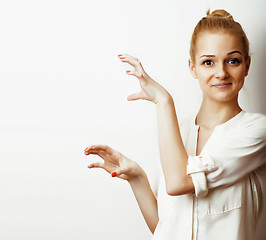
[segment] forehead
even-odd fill
[[[202,55],[225,55],[230,52],[234,51],[238,51],[242,53],[243,53],[243,45],[240,37],[239,36],[228,33],[213,33],[205,32],[200,34],[197,40],[197,44],[196,47],[197,49],[196,53],[196,57],[198,57]]]

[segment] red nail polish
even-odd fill
[[[127,69],[126,73],[130,73],[129,69],[128,71]]]
[[[110,175],[113,177],[117,176],[117,174],[118,173],[114,172]]]
[[[123,55],[121,54],[118,55],[119,57]]]
[[[125,57],[120,57],[120,59],[125,59]]]

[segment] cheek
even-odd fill
[[[239,70],[235,69],[237,70],[231,72],[231,76],[233,79],[233,89],[236,91],[240,91],[242,88],[244,84],[245,74],[244,69],[237,69]]]
[[[200,83],[200,84],[204,85],[202,84],[207,84],[211,79],[213,75],[211,72],[212,71],[203,70],[201,71],[199,71],[197,75],[198,77],[198,79]]]
[[[209,82],[208,80],[210,79],[205,76],[201,76],[203,75],[199,76],[198,80],[199,84],[200,87],[202,91],[203,91],[207,90],[210,86],[209,87]]]
[[[244,68],[242,72],[242,70],[238,71],[236,71],[232,73],[237,84],[243,84],[245,76],[245,72]]]
[[[240,77],[236,83],[236,88],[239,92],[242,87],[243,87],[244,83],[244,78],[241,78],[240,80]]]

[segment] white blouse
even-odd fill
[[[192,178],[195,189],[195,194],[189,194],[178,196],[171,196],[166,193],[164,178],[162,175],[158,188],[157,197],[159,217],[159,222],[153,236],[152,240],[245,240],[266,239],[266,233],[262,233],[255,239],[256,226],[260,215],[262,211],[263,201],[265,199],[266,171],[266,115],[255,113],[249,113],[242,111],[226,122],[215,127],[215,129],[202,150],[200,155],[196,156],[197,139],[199,126],[195,124],[195,117],[189,119],[180,123],[180,130],[184,144],[189,156],[187,170],[187,174]]]

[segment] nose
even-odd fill
[[[220,63],[217,67],[216,72],[216,77],[220,79],[226,79],[229,75],[227,71],[226,66],[225,67],[224,63]]]

